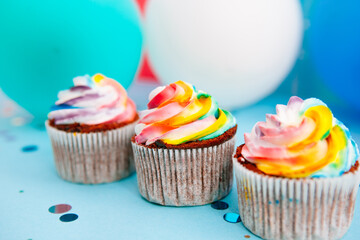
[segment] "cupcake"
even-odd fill
[[[234,166],[237,184],[240,215],[244,224],[251,232],[265,239],[340,239],[349,229],[353,217],[355,202],[360,180],[359,165],[358,161],[359,153],[357,146],[351,137],[349,130],[340,121],[333,117],[332,113],[322,101],[314,98],[303,100],[297,97],[291,97],[287,105],[276,105],[276,115],[266,114],[266,122],[257,122],[251,133],[245,133],[245,144],[238,147],[234,159]]]
[[[46,122],[46,128],[52,144],[56,168],[61,178],[72,182],[94,184],[99,183],[112,182],[126,177],[134,171],[133,155],[131,145],[131,138],[134,133],[134,128],[138,117],[135,104],[128,96],[124,88],[116,81],[99,74],[97,74],[91,77],[87,75],[73,78],[74,87],[59,92],[57,101],[48,115],[48,119]]]
[[[232,186],[232,156],[234,152],[235,136],[237,127],[234,117],[227,111],[220,109],[215,99],[205,92],[196,90],[193,85],[182,81],[178,81],[169,85],[157,88],[150,93],[149,97],[148,110],[140,111],[140,119],[135,128],[136,135],[132,139],[139,191],[142,196],[149,201],[162,205],[181,206],[203,205],[225,197],[229,192]]]

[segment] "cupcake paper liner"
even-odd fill
[[[75,133],[62,131],[50,126],[47,120],[46,128],[52,144],[56,168],[59,175],[65,180],[77,183],[94,184],[99,183],[112,182],[126,177],[134,171],[133,155],[131,145],[131,138],[134,133],[134,127],[136,123],[132,123],[118,129],[103,131],[105,132],[83,133]]]
[[[148,201],[163,205],[174,206],[184,206],[203,205],[220,199],[226,196],[231,191],[233,175],[232,156],[234,152],[235,140],[235,136],[233,138],[221,144],[212,147],[188,149],[175,149],[149,148],[132,142],[137,174],[139,192]]]
[[[353,217],[355,202],[360,180],[360,172],[358,168],[354,173],[350,172],[339,177],[332,178],[294,179],[290,179],[258,174],[246,168],[233,158],[238,193],[239,211],[243,224],[253,233],[265,239],[339,239],[346,233],[350,226]]]

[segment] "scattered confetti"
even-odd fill
[[[10,134],[7,130],[0,130],[0,137],[4,138],[6,141],[14,141],[15,139],[15,137]]]
[[[11,119],[11,124],[14,126],[22,126],[26,124],[27,122],[27,120],[25,118],[21,117],[16,117]]]
[[[16,108],[16,104],[10,100],[5,99],[1,99],[1,98],[5,98],[0,96],[0,98],[2,102],[0,105],[1,112],[0,115],[2,117],[10,117],[14,115],[15,113]],[[1,92],[0,90],[0,95],[2,95]]]
[[[62,215],[59,219],[61,220],[59,221],[66,222],[71,222],[76,220],[77,218],[78,220],[78,215],[73,213],[68,213],[70,214],[66,214]]]
[[[225,221],[232,223],[236,223],[241,222],[241,219],[239,214],[235,213],[225,213],[223,217]]]
[[[16,138],[13,136],[8,136],[7,135],[6,140],[10,142],[10,141],[14,141]]]
[[[250,238],[250,235],[246,235],[243,237],[247,238]]]
[[[213,208],[219,210],[224,210],[228,208],[229,206],[226,202],[220,201],[216,201],[212,203],[211,206]]]
[[[51,206],[48,210],[50,213],[59,214],[67,212],[71,210],[72,208],[72,206],[67,204],[56,204],[58,205]]]
[[[20,189],[19,193],[23,193],[25,191],[21,190]]]
[[[24,146],[22,149],[23,152],[31,152],[39,150],[37,149],[39,148],[35,145],[27,145],[29,146]]]

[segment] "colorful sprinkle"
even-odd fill
[[[21,190],[20,189],[19,193],[23,193],[25,191]]]
[[[24,146],[22,149],[23,152],[33,152],[38,150],[38,147],[35,145],[27,145],[29,146]]]
[[[78,220],[78,215],[73,213],[68,213],[70,214],[65,214],[60,217],[59,220],[63,222],[71,222],[76,220],[77,218]]]
[[[58,205],[51,206],[48,210],[50,213],[59,214],[67,212],[71,210],[72,208],[72,206],[67,204],[56,204]]]
[[[226,213],[226,215],[225,213],[223,217],[224,219],[224,220],[230,223],[236,223],[241,222],[241,219],[239,214],[235,213]]]
[[[211,205],[211,207],[217,210],[224,210],[228,208],[229,206],[226,202],[220,201],[215,201],[217,202],[213,202]]]
[[[244,235],[244,237],[248,239],[249,237],[250,239],[250,235]]]

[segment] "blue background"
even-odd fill
[[[136,175],[115,183],[96,185],[82,185],[65,182],[57,176],[53,160],[50,143],[41,121],[31,125],[16,127],[12,117],[0,118],[0,210],[2,214],[0,221],[0,239],[153,239],[245,239],[244,235],[250,235],[252,239],[258,239],[239,223],[233,224],[223,221],[223,215],[228,212],[238,212],[236,186],[224,200],[231,206],[226,210],[214,210],[209,205],[197,207],[165,207],[154,205],[142,199],[137,189]],[[348,0],[341,1],[330,0],[302,0],[305,31],[302,49],[295,66],[281,85],[272,95],[251,106],[233,111],[238,122],[237,145],[243,143],[243,133],[251,130],[255,122],[265,120],[265,113],[274,113],[276,103],[286,104],[290,96],[297,95],[303,98],[314,97],[320,98],[329,105],[335,116],[349,128],[355,141],[360,144],[360,102],[357,97],[360,86],[360,2]],[[136,102],[139,109],[145,109],[148,94],[156,85],[135,82],[130,86],[129,94]],[[64,223],[59,220],[60,214],[52,214],[47,211],[49,207],[63,203],[71,204],[73,208],[69,213],[77,213],[80,217],[74,222]],[[130,12],[134,26],[129,25],[137,39],[133,50],[128,50],[134,52],[132,68],[136,68],[142,40],[137,12]],[[352,225],[344,239],[358,239],[360,234],[360,204],[358,199]],[[72,72],[60,73],[59,77],[69,80],[76,75],[90,72],[77,65],[79,61],[74,59]],[[39,146],[37,151],[24,153],[21,148],[30,145]],[[24,89],[36,88],[33,78],[22,79],[29,81]],[[24,111],[17,109],[14,117],[30,117]],[[4,87],[5,78],[4,67],[1,71],[0,87]],[[132,81],[134,70],[129,69],[128,76],[126,86]],[[0,110],[6,99],[0,93]],[[32,98],[26,97],[27,104],[33,105]],[[54,73],[52,68],[46,68],[44,73]],[[35,21],[30,12],[25,12],[31,20]],[[0,14],[3,5],[6,1],[0,1]],[[6,69],[10,72],[16,72],[17,68]],[[63,88],[58,86],[52,90],[57,91]],[[61,82],[67,87],[71,82]],[[39,92],[46,92],[47,85]],[[51,94],[50,98],[55,98],[57,94]],[[114,4],[111,0],[102,2]],[[127,69],[125,59],[123,67]],[[5,58],[0,63],[4,66]],[[14,82],[16,88],[20,84]],[[52,103],[55,99],[47,102]]]

